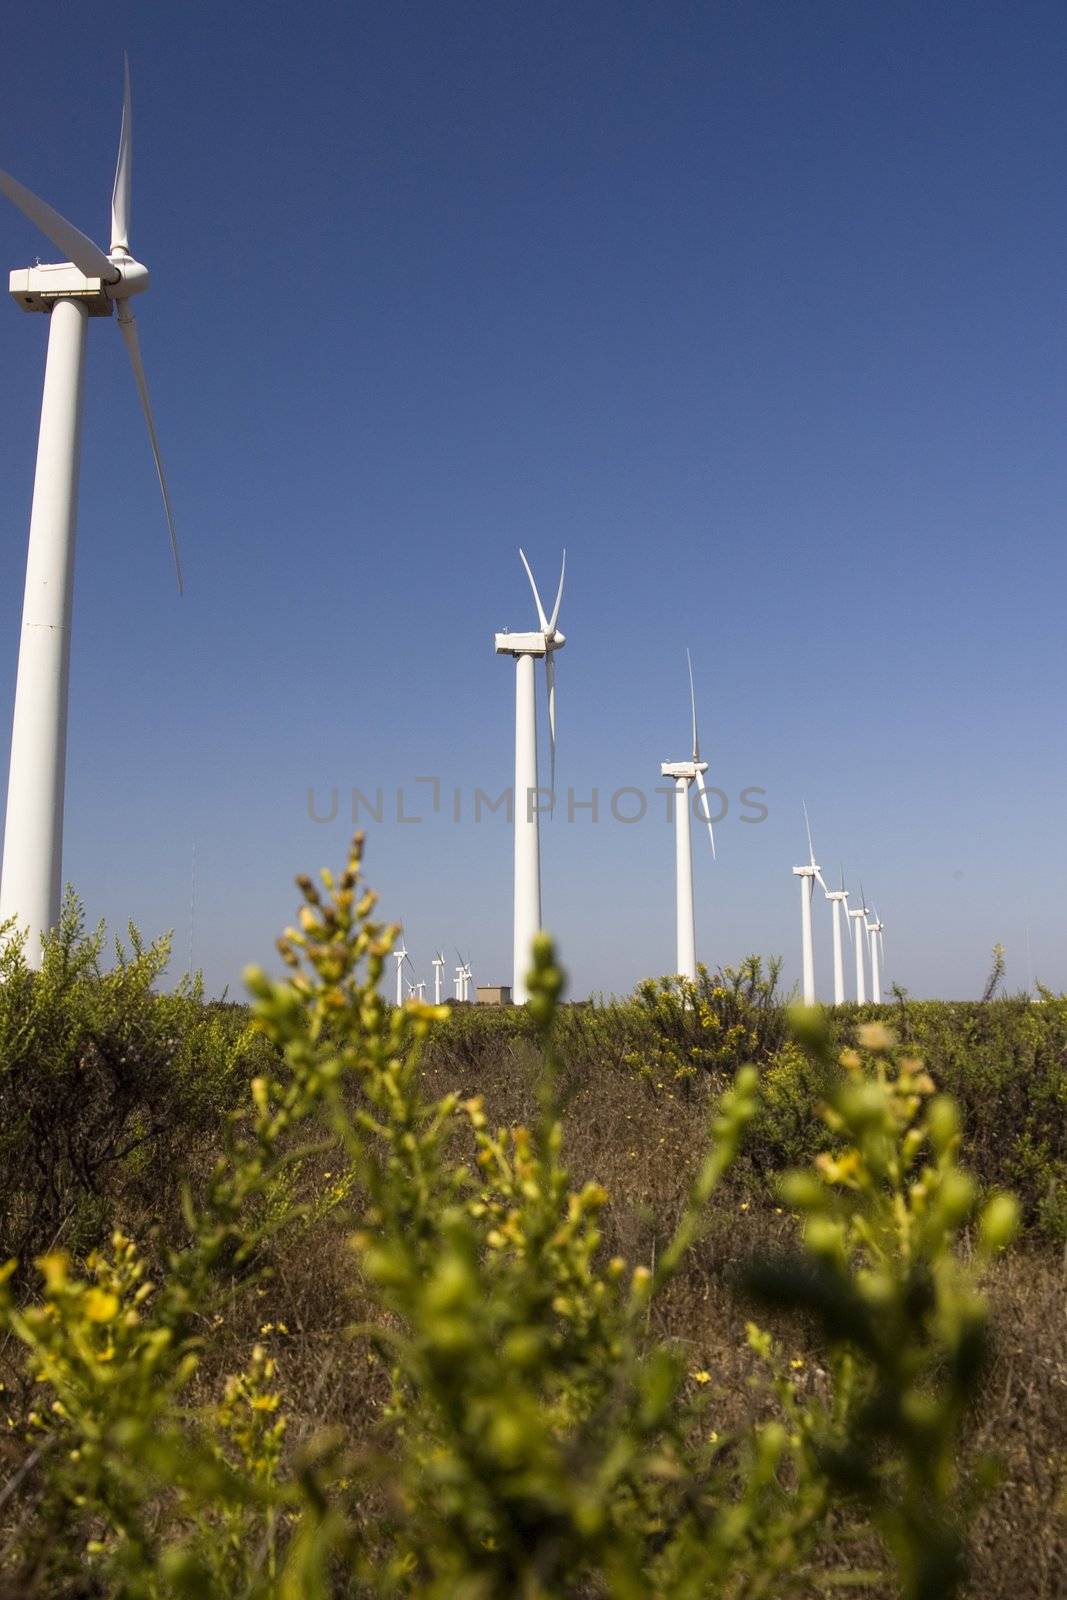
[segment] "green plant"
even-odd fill
[[[131,924],[127,947],[117,944],[114,963],[105,967],[103,927],[87,933],[79,901],[68,892],[56,932],[46,943],[40,972],[29,969],[19,938],[0,943],[0,1254],[26,1260],[61,1243],[78,1255],[107,1239],[116,1198],[156,1211],[177,1168],[189,1165],[191,1142],[216,1130],[221,1113],[236,1103],[266,1052],[266,1042],[250,1032],[247,1016],[231,1008],[204,1006],[199,979],[184,979],[173,992],[155,992],[170,956],[167,938],[146,944]]]
[[[1018,1206],[1008,1194],[993,1194],[980,1210],[971,1260],[962,1261],[958,1238],[978,1212],[978,1186],[956,1164],[961,1132],[956,1106],[936,1089],[920,1060],[897,1049],[891,1030],[875,1022],[859,1029],[859,1042],[873,1057],[873,1074],[856,1050],[843,1054],[844,1080],[833,1091],[823,1117],[838,1147],[819,1156],[812,1170],[788,1173],[781,1184],[782,1199],[805,1217],[801,1254],[751,1265],[747,1283],[769,1305],[808,1313],[835,1355],[838,1383],[853,1396],[843,1417],[817,1441],[819,1457],[833,1484],[863,1502],[897,1558],[906,1594],[917,1600],[938,1600],[957,1591],[963,1577],[966,1488],[957,1460],[961,1427],[986,1354],[988,1311],[977,1283],[983,1268],[1012,1239],[1018,1224]],[[801,1021],[802,1038],[817,1066],[829,1073],[835,1064],[828,1031],[818,1015]]]
[[[557,1029],[563,976],[548,938],[536,942],[527,1019],[545,1059],[530,1124],[492,1128],[478,1096],[423,1094],[420,1055],[443,1014],[426,1005],[388,1006],[378,988],[395,930],[373,920],[374,896],[361,889],[359,839],[340,879],[303,880],[300,920],[278,944],[290,975],[280,982],[249,972],[257,1028],[268,1042],[247,1110],[231,1118],[225,1154],[185,1210],[187,1235],[154,1270],[121,1233],[80,1268],[60,1250],[41,1257],[42,1301],[20,1306],[9,1275],[1,1312],[6,1331],[24,1347],[33,1397],[14,1424],[25,1453],[4,1503],[33,1494],[9,1533],[7,1561],[24,1593],[101,1594],[132,1600],[178,1597],[415,1596],[453,1600],[610,1596],[617,1600],[733,1600],[802,1590],[828,1514],[846,1491],[887,1534],[913,1596],[957,1504],[953,1456],[986,1316],[969,1270],[951,1248],[974,1197],[956,1165],[956,1136],[943,1102],[921,1118],[925,1086],[918,1070],[845,1058],[848,1081],[830,1116],[846,1145],[791,1184],[791,1203],[809,1214],[800,1255],[749,1276],[761,1293],[817,1315],[835,1382],[825,1399],[802,1391],[767,1331],[752,1327],[748,1339],[769,1376],[757,1414],[741,1427],[716,1426],[712,1374],[691,1368],[678,1341],[656,1336],[652,1316],[711,1224],[710,1201],[756,1112],[758,1074],[746,1066],[714,1106],[686,1201],[653,1264],[633,1266],[602,1248],[607,1195],[595,1180],[573,1188],[564,1164]],[[260,1337],[219,1394],[204,1394],[198,1375],[222,1306],[262,1292],[273,1239],[319,1225],[344,1205],[352,1214],[352,1284],[367,1310],[347,1334],[352,1361],[388,1369],[388,1393],[365,1436],[334,1429],[290,1440],[282,1378]],[[298,1176],[325,1156],[343,1173],[324,1212],[303,1200]],[[917,1512],[921,1441],[935,1445],[934,1500],[924,1521]],[[983,1216],[986,1247],[1002,1241],[1011,1219],[1001,1198]],[[893,1312],[897,1348],[885,1351],[868,1324]],[[959,1577],[955,1559],[940,1563],[946,1598]]]

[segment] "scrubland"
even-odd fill
[[[537,952],[533,1003],[522,1010],[390,1008],[377,989],[390,938],[362,884],[358,850],[334,883],[302,881],[299,923],[280,942],[287,978],[251,974],[251,1006],[206,1003],[195,982],[165,988],[166,945],[129,938],[117,964],[71,902],[38,976],[9,949],[0,976],[0,1258],[8,1261],[0,1319],[0,1591],[14,1596],[329,1596],[532,1597],[897,1596],[1051,1597],[1067,1591],[1065,1544],[1067,1140],[1067,998],[910,1003],[800,1016],[783,1005],[773,964],[646,984],[626,1003],[567,1005],[560,961],[546,940]]]

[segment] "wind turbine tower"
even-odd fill
[[[495,653],[516,658],[516,702],[514,808],[514,863],[513,996],[516,1003],[524,1003],[529,997],[526,982],[532,944],[542,925],[539,840],[539,803],[534,662],[541,657],[545,660],[553,786],[555,761],[555,676],[554,653],[565,645],[565,636],[557,627],[564,582],[566,558],[565,549],[559,584],[551,616],[547,618],[528,561],[520,547],[520,556],[532,588],[540,629],[526,633],[496,633]]]
[[[432,963],[434,970],[434,1005],[441,1005],[442,987],[442,971],[445,965],[445,959],[442,952],[438,951],[433,958]]]
[[[0,924],[10,918],[25,936],[25,958],[32,968],[41,966],[41,940],[58,922],[62,882],[62,847],[71,626],[85,337],[88,318],[109,318],[117,306],[117,323],[127,346],[162,493],[179,587],[182,583],[173,516],[150,403],[131,298],[148,288],[149,271],[129,253],[132,153],[132,109],[128,61],[124,65],[124,100],[111,212],[110,248],[107,255],[75,226],[6,172],[0,171],[0,190],[68,259],[11,272],[10,292],[22,310],[49,315],[49,331],[30,528],[11,744],[3,865],[0,874]],[[118,438],[120,458],[126,451],[126,439]]]
[[[399,949],[394,949],[393,954],[397,964],[396,969],[396,1004],[399,1008],[403,1003],[403,970],[405,962],[410,965],[414,974],[414,969],[405,946],[402,945]]]
[[[866,906],[861,883],[860,890],[861,905],[856,908],[848,908],[847,915],[857,923],[854,929],[855,968],[856,980],[856,999],[858,1004],[866,1004],[866,994],[864,948],[866,940],[866,927],[865,918],[868,910]],[[858,925],[863,920],[863,926]]]
[[[804,1004],[810,1006],[816,1004],[813,944],[812,915],[812,900],[814,885],[817,880],[827,896],[829,892],[815,859],[809,820],[805,803],[804,815],[809,847],[809,862],[805,865],[794,867],[792,872],[800,879],[802,938],[802,987]]]
[[[881,1004],[882,999],[881,986],[881,960],[884,954],[883,931],[884,925],[879,918],[876,908],[872,908],[875,920],[865,925],[870,944],[872,1001],[876,1004]]]
[[[842,910],[844,914],[846,927],[851,941],[852,930],[847,903],[850,894],[845,888],[842,874],[840,890],[826,892],[826,898],[831,903],[832,917],[834,986],[834,1003],[836,1007],[845,1003],[845,987],[842,931],[841,926]]]
[[[661,763],[661,774],[675,781],[674,813],[676,848],[676,972],[693,983],[697,973],[690,812],[690,787],[695,781],[700,795],[702,819],[708,824],[713,860],[715,856],[714,833],[704,776],[709,764],[701,760],[700,752],[691,657],[688,648],[686,652],[689,677],[691,708],[692,753],[689,761]]]

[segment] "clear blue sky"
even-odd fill
[[[979,991],[995,940],[1007,944],[1010,983],[1027,983],[1026,926],[1037,977],[1065,988],[1064,521],[1067,493],[1067,15],[1060,3],[542,3],[136,7],[123,33],[58,0],[45,26],[8,27],[0,79],[0,161],[96,237],[105,239],[126,44],[134,79],[133,249],[154,274],[137,314],[184,554],[188,593],[177,600],[148,446],[116,327],[90,324],[74,631],[65,867],[93,918],[175,931],[176,966],[202,965],[214,990],[262,958],[293,909],[292,873],[342,858],[349,790],[405,787],[410,811],[427,810],[420,774],[463,788],[466,819],[372,826],[369,871],[427,978],[433,945],[468,950],[482,982],[510,974],[511,835],[502,819],[469,820],[474,787],[496,794],[512,777],[514,671],[491,650],[494,630],[533,625],[518,543],[551,593],[566,543],[558,780],[579,794],[658,784],[659,761],[687,755],[686,643],[693,649],[709,778],[732,798],[715,862],[695,837],[699,955],[710,962],[781,951],[791,982],[800,962],[794,863],[803,859],[803,797],[824,867],[863,881],[886,921],[890,975],[921,995]],[[657,796],[644,824],[555,820],[543,834],[544,905],[580,993],[621,990],[673,964],[673,840]],[[0,783],[5,777],[46,322],[0,306]],[[3,270],[55,253],[7,204],[0,213]],[[737,820],[743,787],[766,789],[767,821]],[[308,818],[309,786],[324,804],[336,784],[343,803],[329,826]],[[829,918],[819,915],[819,989],[829,988]]]

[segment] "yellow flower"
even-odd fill
[[[795,1371],[798,1371],[803,1369],[805,1365],[803,1358],[795,1357],[790,1360],[789,1366]]]
[[[83,1303],[86,1316],[91,1322],[104,1323],[113,1319],[119,1310],[119,1298],[113,1292],[93,1287],[86,1292]]]
[[[707,1370],[701,1369],[691,1373],[690,1376],[693,1381],[702,1386],[711,1382],[711,1376]]]

